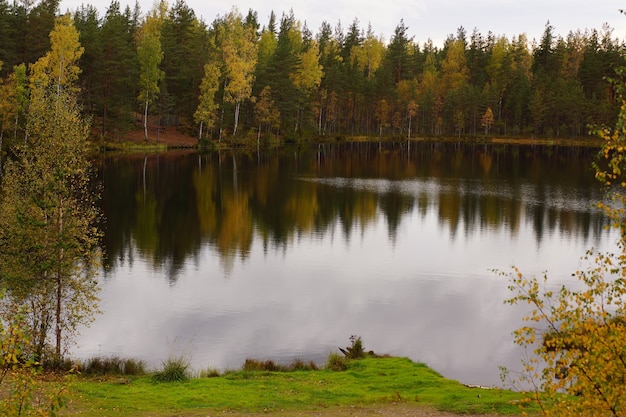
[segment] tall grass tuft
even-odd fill
[[[190,380],[189,372],[190,362],[184,358],[181,357],[177,358],[171,358],[164,362],[162,369],[153,375],[153,380],[157,382],[184,382]]]
[[[145,362],[133,359],[123,359],[114,356],[112,357],[94,357],[81,364],[81,372],[86,375],[135,375],[133,376],[144,375],[146,372],[146,367]]]
[[[273,372],[286,371],[286,367],[281,365],[277,364],[272,360],[261,361],[261,360],[247,358],[245,362],[242,369],[249,372],[260,371],[266,371]]]
[[[216,369],[212,368],[207,368],[202,370],[201,370],[197,373],[197,377],[200,378],[212,378],[219,377],[222,375],[220,371]]]
[[[126,359],[124,362],[124,375],[144,375],[146,372],[146,365],[144,361],[132,359]]]
[[[243,371],[254,372],[262,371],[271,372],[282,372],[305,371],[311,371],[319,369],[313,361],[305,362],[300,359],[296,359],[290,364],[286,365],[278,364],[272,360],[265,360],[265,361],[247,358],[242,368]]]
[[[313,371],[318,369],[317,365],[312,361],[306,362],[300,359],[296,359],[289,366],[291,370],[296,371]]]

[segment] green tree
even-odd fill
[[[138,96],[138,100],[144,107],[143,119],[144,135],[146,142],[148,139],[148,113],[149,105],[156,100],[160,91],[159,85],[164,75],[164,73],[159,66],[163,58],[163,52],[161,46],[161,29],[163,21],[162,12],[155,8],[145,19],[137,34],[137,54],[141,69],[139,81],[141,88],[140,92]],[[162,8],[164,3],[160,3]]]
[[[70,341],[80,324],[88,324],[97,310],[97,283],[95,279],[97,260],[97,230],[93,227],[97,213],[89,187],[89,164],[86,156],[89,127],[82,117],[76,98],[77,91],[75,86],[79,72],[77,64],[82,52],[76,31],[69,16],[65,15],[57,19],[54,30],[50,34],[51,50],[31,67],[31,99],[28,117],[28,143],[16,151],[17,158],[6,163],[0,207],[0,285],[7,290],[7,301],[3,305],[7,317],[18,317],[23,310],[28,316],[28,335],[31,342],[28,353],[42,359],[49,341],[53,340],[53,359],[60,359],[65,352],[64,341]]]
[[[505,98],[504,108],[507,114],[509,124],[513,127],[512,132],[518,134],[524,131],[528,122],[528,105],[530,93],[532,57],[527,45],[527,41],[525,35],[521,35],[511,41],[511,78],[508,91],[508,95]]]
[[[1,158],[5,132],[13,129],[13,142],[16,143],[18,129],[20,122],[26,111],[28,104],[28,80],[26,72],[26,66],[23,64],[14,67],[14,72],[8,76],[5,82],[0,85],[0,177],[2,172],[2,163]]]
[[[409,59],[408,52],[408,48],[411,41],[407,35],[407,28],[402,19],[400,24],[396,27],[385,55],[383,65],[385,65],[390,72],[392,77],[392,82],[395,84],[399,83],[402,79],[406,79],[410,73],[408,66]]]
[[[302,39],[299,24],[292,12],[290,14],[282,16],[280,26],[276,47],[271,64],[271,69],[272,77],[268,79],[273,99],[279,112],[281,120],[280,125],[281,130],[284,133],[294,132],[296,127],[298,103],[298,92],[296,87],[293,83],[291,75],[296,72],[299,65],[300,55],[302,46],[301,41]],[[288,129],[287,126],[293,126],[293,129]]]
[[[34,3],[27,1],[23,2],[27,11],[27,18],[26,25],[18,31],[23,42],[20,55],[15,65],[21,63],[32,64],[47,52],[50,47],[50,40],[48,36],[51,32],[55,24],[55,18],[58,12],[60,0],[42,0],[30,10],[30,6]]]
[[[182,0],[177,0],[169,11],[168,18],[164,20],[161,35],[162,46],[164,55],[161,68],[165,73],[163,83],[166,88],[161,94],[167,93],[168,107],[167,111],[169,115],[183,118],[181,123],[190,121],[198,105],[198,89],[204,74],[204,65],[207,61],[207,30],[205,24],[197,19],[194,11]]]
[[[106,12],[101,30],[102,48],[102,60],[96,68],[98,70],[94,75],[95,79],[93,84],[99,86],[99,96],[95,103],[94,113],[100,115],[102,137],[113,135],[117,136],[130,128],[132,122],[131,113],[138,93],[137,82],[139,75],[139,65],[134,40],[136,23],[128,7],[122,14],[119,1],[113,0]]]
[[[97,108],[101,106],[102,86],[100,82],[102,75],[102,68],[104,43],[102,37],[102,29],[97,9],[93,6],[88,6],[82,5],[74,14],[74,24],[80,35],[80,43],[85,49],[80,61],[81,72],[80,81],[84,110],[87,114],[94,115],[98,114]]]
[[[272,10],[268,24],[261,32],[257,46],[258,55],[257,59],[255,83],[255,95],[258,95],[261,90],[265,88],[269,82],[268,80],[271,76],[271,63],[277,44],[275,15]]]
[[[512,304],[528,304],[534,309],[525,317],[526,325],[515,331],[515,343],[531,351],[522,362],[523,370],[520,381],[535,388],[528,397],[539,405],[544,415],[557,416],[586,415],[602,415],[621,416],[626,413],[626,386],[623,379],[626,374],[626,224],[624,220],[626,197],[622,190],[626,185],[626,161],[624,157],[626,138],[626,94],[625,68],[618,70],[619,78],[614,84],[619,96],[620,113],[615,127],[601,129],[596,133],[605,141],[596,166],[596,177],[607,189],[611,198],[609,202],[598,204],[620,234],[614,252],[601,253],[590,250],[582,260],[582,267],[574,273],[580,284],[574,289],[564,285],[560,288],[552,288],[546,275],[541,279],[525,277],[518,268],[508,275],[513,296],[508,302]]]

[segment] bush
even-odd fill
[[[201,378],[213,378],[221,376],[221,374],[219,370],[212,368],[207,368],[203,370],[202,370],[198,373],[198,377]]]
[[[54,358],[52,354],[51,356],[46,355],[46,356],[41,362],[42,368],[49,371],[62,372],[70,372],[75,369],[76,365],[71,359],[65,358]]]
[[[334,371],[343,371],[347,370],[347,359],[335,353],[331,353],[328,358],[326,365],[326,369]]]
[[[164,362],[162,370],[153,375],[153,380],[157,382],[183,382],[189,380],[189,361],[181,357],[177,358],[171,358]]]
[[[352,335],[349,339],[352,344],[344,349],[339,348],[346,358],[351,359],[360,359],[365,357],[366,353],[364,350],[362,340],[360,336]]]

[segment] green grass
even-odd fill
[[[168,150],[168,144],[160,142],[159,143],[153,142],[142,143],[130,142],[107,142],[99,146],[100,151],[129,153],[130,152],[163,152]]]
[[[456,381],[446,379],[426,366],[403,358],[367,358],[348,362],[347,370],[339,372],[328,370],[281,372],[236,370],[213,378],[197,378],[175,383],[155,383],[150,376],[110,379],[77,378],[70,386],[68,396],[70,407],[60,415],[103,416],[136,415],[161,416],[192,413],[200,415],[218,414],[226,410],[241,412],[268,412],[284,410],[300,411],[339,406],[361,406],[402,402],[430,406],[440,410],[469,414],[497,413],[506,414],[519,413],[519,409],[514,403],[522,398],[520,394],[498,389],[486,390],[466,387]]]

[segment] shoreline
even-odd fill
[[[416,143],[452,143],[463,144],[543,146],[565,146],[599,148],[603,145],[602,139],[595,137],[573,138],[544,138],[499,136],[475,137],[418,136],[409,140],[405,138],[391,137],[343,136],[328,136],[309,138],[293,143],[276,139],[268,143],[263,143],[259,148],[255,139],[250,138],[236,139],[228,138],[221,141],[210,141],[208,146],[199,146],[197,138],[178,132],[169,131],[160,134],[158,138],[146,140],[142,137],[138,137],[137,132],[132,132],[119,141],[95,139],[91,143],[98,153],[110,153],[169,152],[179,150],[200,150],[204,151],[237,150],[247,151],[260,149],[264,150],[286,148],[294,146],[351,143],[393,143],[397,144]]]

